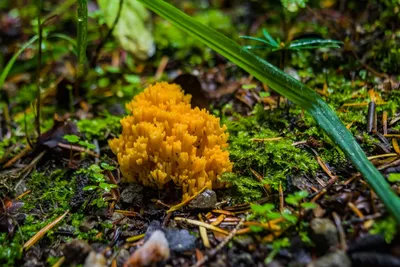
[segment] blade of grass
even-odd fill
[[[35,35],[18,50],[12,57],[8,62],[4,69],[3,70],[0,75],[0,89],[3,88],[4,83],[8,75],[14,64],[22,52],[24,51],[35,42],[38,38],[38,37],[39,36]]]
[[[179,28],[200,41],[242,68],[261,81],[267,84],[276,91],[302,107],[310,114],[311,114],[318,124],[328,135],[344,152],[358,170],[362,173],[369,184],[400,225],[400,199],[392,190],[390,186],[378,170],[372,165],[355,139],[342,123],[336,114],[320,96],[314,91],[308,87],[261,58],[246,50],[232,40],[209,27],[205,26],[169,4],[161,0],[139,0],[147,7],[162,17],[173,23]]]

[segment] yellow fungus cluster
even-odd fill
[[[117,155],[121,171],[125,181],[136,181],[148,186],[161,188],[171,180],[177,185],[182,187],[183,199],[187,199],[205,186],[210,189],[215,189],[227,186],[218,179],[222,173],[232,171],[232,164],[229,160],[229,152],[225,150],[227,146],[228,133],[226,131],[226,126],[221,127],[219,119],[208,113],[205,109],[201,110],[197,107],[192,109],[190,104],[191,96],[184,94],[180,86],[161,82],[148,87],[141,93],[134,97],[133,101],[127,104],[127,108],[132,114],[122,119],[122,133],[119,137],[109,141],[110,148]]]

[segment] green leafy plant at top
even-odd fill
[[[99,140],[105,140],[110,133],[116,135],[120,133],[121,125],[119,122],[121,118],[117,116],[107,114],[102,118],[88,119],[78,120],[77,124],[79,131],[83,133],[88,140],[95,138]]]
[[[79,136],[75,135],[64,135],[64,139],[71,143],[76,143],[88,149],[95,149],[96,147],[95,145],[90,143],[86,140],[81,140]]]
[[[96,191],[99,195],[99,197],[95,199],[91,202],[91,205],[95,205],[99,208],[106,207],[107,203],[103,196],[103,194],[111,191],[111,189],[119,187],[117,185],[107,182],[106,178],[103,172],[106,171],[111,171],[116,168],[104,162],[99,165],[93,164],[87,169],[81,170],[77,173],[83,173],[88,174],[89,180],[94,184],[85,186],[82,190],[89,191]]]
[[[312,115],[318,124],[339,147],[343,150],[346,155],[363,175],[369,184],[385,205],[388,210],[396,219],[400,224],[400,199],[394,192],[381,174],[372,164],[367,158],[365,154],[352,135],[346,128],[335,113],[319,95],[313,90],[269,63],[243,48],[232,40],[209,27],[203,25],[184,13],[162,0],[139,0],[147,7],[166,19],[173,23],[182,30],[191,35],[248,72],[261,81],[267,84],[273,89],[293,102],[299,105]]]
[[[260,42],[263,44],[261,45],[247,45],[243,48],[250,49],[264,49],[273,51],[286,50],[299,50],[307,49],[330,48],[339,48],[343,44],[341,41],[333,40],[327,40],[319,38],[304,38],[286,42],[281,42],[280,38],[274,39],[265,28],[262,31],[265,39],[248,36],[239,36],[242,38]]]
[[[296,12],[301,8],[305,8],[308,1],[309,0],[281,0],[282,6],[290,12]]]

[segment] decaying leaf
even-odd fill
[[[119,20],[114,29],[113,34],[124,49],[130,52],[139,59],[144,60],[152,56],[155,51],[154,41],[152,35],[146,26],[147,23],[150,16],[148,11],[142,6],[142,4],[135,0],[124,0]],[[118,14],[119,5],[115,1],[99,0],[98,2],[99,6],[103,12],[106,23],[108,27],[112,27]]]

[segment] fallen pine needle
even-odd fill
[[[215,231],[223,234],[228,235],[228,233],[227,231],[213,225],[205,223],[205,222],[198,221],[196,220],[188,219],[180,217],[175,217],[174,220],[177,221],[182,221],[192,225],[201,226],[207,229]]]
[[[139,235],[133,236],[126,239],[126,242],[134,242],[139,240],[145,237],[145,234],[141,234]]]
[[[212,210],[212,214],[213,213],[223,214],[229,216],[233,216],[235,215],[231,212],[224,210]]]
[[[25,196],[31,193],[33,191],[30,190],[28,190],[24,192],[20,195],[16,197],[16,200],[19,200]]]
[[[54,227],[68,214],[69,210],[67,210],[64,214],[55,219],[54,221],[47,225],[43,228],[37,233],[29,240],[24,244],[23,249],[27,250],[32,246],[39,240],[50,230]]]
[[[211,251],[209,255],[205,255],[203,258],[196,262],[197,263],[191,266],[193,267],[199,267],[203,265],[213,257],[228,244],[229,241],[233,239],[237,232],[239,228],[240,228],[244,221],[244,217],[237,225],[229,234],[216,248]]]
[[[63,256],[53,265],[51,266],[54,267],[59,267],[63,265],[61,264],[63,264],[65,260],[65,256]]]
[[[207,188],[207,186],[204,186],[202,189],[192,196],[184,201],[178,204],[171,207],[167,212],[168,213],[178,210],[186,205],[200,194],[206,190]]]
[[[392,139],[392,143],[393,149],[394,149],[396,153],[400,155],[400,150],[398,142],[396,138],[394,138]]]
[[[396,153],[390,153],[386,154],[376,155],[368,157],[368,160],[371,160],[379,158],[390,157],[395,157],[399,155]]]
[[[203,243],[204,247],[209,248],[211,248],[210,242],[208,237],[206,228],[203,226],[199,226],[199,233]],[[199,212],[199,220],[203,222],[201,214]]]
[[[124,215],[128,217],[134,217],[140,215],[137,212],[124,210],[114,210],[114,212]]]
[[[210,224],[216,226],[217,226],[222,222],[223,222],[226,217],[226,215],[222,214],[219,216],[218,217],[216,221],[215,219],[215,221]]]
[[[348,202],[348,205],[351,210],[360,218],[362,218],[360,219],[364,218],[364,216],[360,210],[351,202]]]
[[[264,142],[273,141],[277,141],[282,139],[282,137],[276,137],[272,138],[255,138],[251,139],[251,141],[258,142]]]

